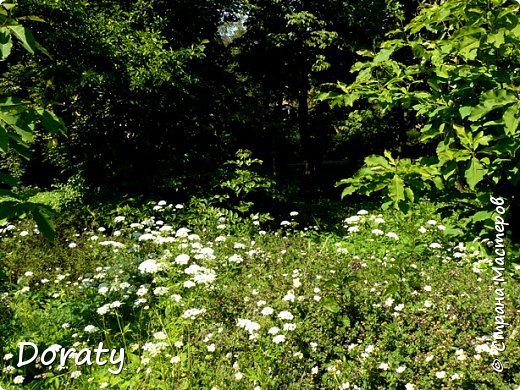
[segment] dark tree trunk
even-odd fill
[[[300,137],[300,143],[303,161],[304,163],[304,175],[309,178],[315,175],[316,165],[313,156],[311,130],[309,124],[309,114],[308,97],[309,85],[306,74],[302,75],[302,79],[298,93],[298,125]]]

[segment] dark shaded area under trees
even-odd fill
[[[47,188],[54,181],[63,181],[79,173],[91,188],[107,189],[111,192],[185,195],[206,190],[210,182],[218,180],[217,169],[239,149],[251,149],[254,156],[263,160],[265,169],[284,183],[290,182],[310,194],[321,188],[332,193],[335,180],[353,173],[366,155],[400,144],[410,121],[399,112],[382,122],[376,111],[361,107],[345,122],[348,112],[330,109],[327,104],[313,100],[317,88],[323,83],[350,80],[348,69],[359,57],[357,50],[374,48],[388,32],[415,14],[417,5],[409,2],[367,1],[351,3],[340,1],[252,1],[246,4],[238,1],[125,1],[21,1],[19,13],[41,16],[46,22],[29,22],[30,28],[52,55],[52,59],[19,53],[30,66],[11,69],[2,82],[27,95],[40,96],[43,101],[56,103],[55,110],[69,127],[69,138],[56,140],[38,133],[31,161],[20,168],[25,182]]]

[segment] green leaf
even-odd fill
[[[27,20],[41,22],[45,22],[45,20],[40,17],[33,15],[28,15],[26,16],[22,16],[17,19],[22,20]]]
[[[470,115],[473,108],[474,107],[468,106],[464,106],[459,108],[459,112],[461,116],[461,119],[463,119],[469,116]]]
[[[5,128],[5,127],[0,124],[0,151],[4,153],[7,153],[9,148],[9,136],[7,131]]]
[[[7,27],[20,41],[26,50],[32,54],[33,54],[38,47],[38,45],[35,40],[31,32],[20,25],[11,25]]]
[[[8,185],[12,187],[17,186],[19,183],[18,179],[10,175],[4,173],[0,173],[0,182]]]
[[[460,42],[459,55],[466,60],[473,60],[477,57],[478,49],[480,46],[480,39],[472,36],[467,36]]]
[[[15,200],[5,200],[0,202],[0,220],[10,219],[11,218],[19,214],[20,210],[19,209],[20,202]],[[2,199],[1,196],[0,199]]]
[[[390,165],[389,165],[387,160],[382,156],[374,155],[372,155],[365,158],[365,164],[369,167],[380,167],[388,169],[390,169]]]
[[[448,79],[449,77],[449,75],[447,67],[443,65],[441,65],[437,67],[436,66],[435,71],[436,75],[441,78]]]
[[[453,237],[462,236],[464,235],[464,231],[458,228],[447,227],[443,234],[448,237]]]
[[[332,313],[335,314],[339,313],[341,310],[341,308],[335,302],[331,301],[331,302],[325,305],[325,308]]]
[[[487,92],[482,95],[481,103],[477,106],[473,108],[469,117],[469,121],[476,121],[478,120],[488,113],[498,108],[517,102],[515,95],[505,90],[502,89],[498,90],[492,90]]]
[[[391,48],[381,49],[374,58],[373,61],[376,64],[388,60],[394,51],[394,47],[389,47]]]
[[[516,104],[509,107],[504,113],[503,118],[505,125],[505,133],[509,136],[514,135],[517,131],[519,127],[520,123],[520,107]]]
[[[342,191],[341,198],[347,197],[345,196],[352,195],[355,191],[356,193],[356,187],[355,187],[351,185],[347,187]]]
[[[12,45],[12,40],[10,32],[6,27],[0,27],[0,60],[4,60],[10,55],[13,44]]]
[[[393,158],[390,151],[386,150],[384,150],[384,155],[392,165],[395,165],[396,163],[394,158],[393,160]]]
[[[396,203],[397,203],[402,200],[405,200],[404,189],[404,183],[403,179],[399,176],[395,174],[391,181],[388,189],[390,198]]]
[[[487,35],[487,42],[490,43],[494,44],[495,47],[498,48],[502,45],[503,45],[505,41],[504,38],[504,31],[505,30],[501,29],[496,33]]]
[[[404,191],[410,203],[413,203],[415,198],[414,193],[412,189],[408,187],[406,187]]]
[[[29,146],[21,141],[20,139],[12,138],[10,144],[9,143],[10,148],[14,150],[17,154],[27,160],[31,159],[30,158],[30,151]]]
[[[477,149],[479,145],[488,146],[489,142],[493,140],[493,137],[489,135],[484,135],[484,131],[480,131],[474,138],[473,143],[473,149],[475,150]]]
[[[34,219],[38,226],[38,228],[47,239],[51,241],[55,240],[55,229],[53,224],[50,218],[41,211],[39,207],[35,207],[32,211],[32,215]]]
[[[356,51],[356,55],[357,53],[358,55],[372,58],[374,55],[374,53],[372,51],[368,50],[360,50]]]
[[[444,188],[444,184],[441,178],[442,177],[436,176],[434,177],[433,177],[432,181],[437,189],[439,190],[443,190]]]
[[[20,98],[14,97],[2,97],[4,98],[0,98],[0,109],[4,111],[11,111],[15,110],[19,108],[26,109],[29,103]]]
[[[0,126],[2,121],[7,124],[11,128],[21,137],[24,142],[31,142],[33,139],[32,129],[33,131],[34,124],[30,118],[24,117],[25,113],[12,115],[5,112],[0,112]]]
[[[471,220],[474,222],[477,222],[487,220],[492,218],[493,214],[492,212],[486,211],[480,211],[471,216]]]
[[[50,133],[65,135],[66,133],[66,128],[62,120],[58,117],[51,111],[41,109],[36,111],[40,118],[42,124]]]
[[[487,172],[480,163],[478,159],[473,156],[465,173],[465,178],[471,190],[475,189],[475,187],[484,177]]]
[[[457,172],[457,162],[453,160],[448,160],[442,167],[441,172],[443,176],[444,179],[448,179],[451,176]]]

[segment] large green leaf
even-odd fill
[[[12,187],[17,186],[19,183],[18,179],[8,174],[2,173],[0,173],[0,183],[3,183],[8,185]]]
[[[475,189],[475,187],[484,177],[487,172],[476,157],[473,157],[470,161],[469,165],[465,172],[465,178],[471,190]]]
[[[492,44],[497,48],[498,48],[504,44],[504,29],[500,29],[498,32],[491,34],[487,35],[487,42]]]
[[[394,175],[392,179],[388,188],[390,198],[396,203],[400,201],[405,200],[405,196],[404,191],[405,188],[404,184],[404,180],[399,176],[398,175]]]
[[[459,112],[461,116],[461,119],[463,119],[469,116],[471,113],[473,109],[473,107],[469,106],[464,106],[459,108]]]
[[[12,45],[12,40],[10,32],[6,27],[0,27],[0,60],[4,60],[10,55],[13,44]]]
[[[474,121],[478,120],[484,116],[488,113],[498,108],[517,102],[517,99],[514,94],[505,90],[502,89],[498,90],[493,90],[489,91],[482,95],[481,103],[477,106],[473,108],[469,117],[469,121]]]
[[[35,40],[31,32],[20,25],[11,25],[6,27],[20,40],[20,41],[26,50],[32,54],[33,54],[38,47],[38,45]]]
[[[415,199],[415,197],[414,193],[412,189],[408,187],[407,186],[404,190],[407,198],[410,203],[413,203]]]
[[[472,36],[466,36],[460,43],[459,53],[461,57],[467,60],[473,60],[477,57],[478,49],[480,46],[480,39]]]
[[[493,212],[482,210],[483,211],[479,211],[472,216],[471,218],[474,222],[478,222],[490,219],[493,217]]]
[[[355,186],[351,185],[352,186],[348,186],[342,191],[341,198],[343,198],[349,195],[352,195],[355,191],[356,193],[357,188]]]
[[[374,56],[373,62],[377,64],[378,63],[388,60],[394,51],[395,49],[395,47],[391,47],[389,48],[385,48],[380,50],[375,57]]]
[[[33,217],[37,224],[39,229],[42,233],[48,240],[53,241],[55,237],[55,229],[51,219],[44,213],[42,211],[39,207],[35,207],[32,211]]]
[[[505,112],[503,116],[505,127],[505,133],[510,136],[511,136],[517,133],[520,123],[520,109],[518,103],[509,107]]]
[[[29,145],[23,142],[20,138],[16,137],[11,137],[11,140],[9,144],[9,147],[15,151],[19,156],[25,158],[23,159],[29,160],[30,158],[30,150]]]
[[[15,97],[3,97],[1,98],[0,99],[0,110],[5,111],[19,111],[19,109],[27,110],[28,102],[23,100],[23,99]]]
[[[37,112],[40,118],[42,124],[50,133],[65,135],[66,133],[66,129],[64,124],[62,120],[55,115],[52,111],[40,109]]]
[[[372,155],[365,158],[365,164],[373,169],[376,168],[390,169],[390,166],[388,162],[383,156],[376,155]]]
[[[23,115],[27,113],[23,112],[20,114],[16,113],[13,115],[9,113],[0,111],[0,125],[2,125],[2,122],[17,133],[25,143],[33,141],[33,136],[34,122],[32,119],[33,115]]]
[[[41,22],[45,22],[45,20],[38,16],[32,15],[28,15],[17,18],[20,20],[25,20]]]
[[[5,127],[0,123],[0,152],[5,153],[7,153],[9,148],[9,136],[7,131]]]

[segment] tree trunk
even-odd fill
[[[313,157],[312,140],[309,123],[309,113],[308,98],[309,84],[306,75],[302,75],[302,79],[301,86],[298,92],[298,123],[300,138],[300,143],[304,165],[304,175],[307,177],[312,177],[315,173],[316,165]]]

